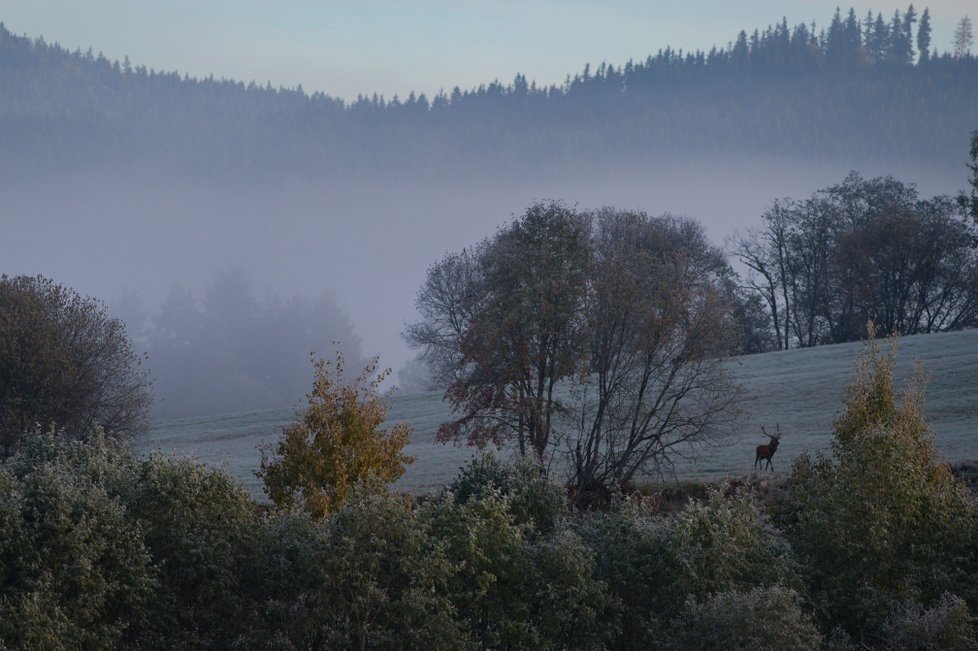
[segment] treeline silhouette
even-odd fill
[[[388,98],[375,94],[347,102],[322,93],[208,77],[196,78],[135,65],[13,34],[0,23],[0,150],[5,167],[18,169],[53,165],[73,169],[117,162],[152,161],[153,165],[218,175],[382,173],[410,169],[414,174],[463,168],[492,169],[502,160],[528,166],[548,163],[703,154],[766,154],[807,158],[885,161],[910,157],[921,162],[957,166],[961,140],[978,120],[978,59],[966,53],[957,56],[932,50],[929,11],[919,15],[911,7],[888,18],[871,12],[862,18],[837,11],[827,28],[784,20],[763,30],[743,31],[729,45],[696,52],[665,48],[641,61],[585,67],[560,85],[538,85],[521,74],[508,84],[497,80],[471,89]]]
[[[145,351],[153,382],[153,418],[173,418],[294,407],[309,390],[315,373],[309,354],[327,355],[339,348],[354,366],[362,362],[359,337],[329,290],[312,299],[300,297],[283,298],[271,292],[259,295],[243,272],[235,270],[218,275],[200,296],[178,284],[171,289],[157,310],[145,311],[138,296],[130,293],[113,306],[112,312],[125,323],[138,348]]]
[[[913,185],[900,182],[891,176],[865,179],[853,171],[840,183],[824,188],[805,200],[787,199],[776,201],[761,217],[761,225],[734,239],[730,252],[745,266],[745,287],[766,313],[762,330],[773,334],[777,349],[859,341],[869,320],[883,333],[919,334],[950,331],[978,326],[978,229],[949,196],[921,198]]]

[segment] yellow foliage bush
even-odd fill
[[[939,455],[935,439],[922,416],[924,404],[924,376],[919,366],[908,389],[900,397],[893,380],[896,352],[895,339],[889,354],[880,350],[870,324],[869,340],[854,364],[854,380],[845,392],[845,410],[835,422],[831,457],[800,455],[796,460],[775,514],[796,555],[803,561],[814,602],[822,604],[823,614],[861,640],[873,635],[892,608],[911,599],[928,608],[946,592],[967,598],[975,594],[970,569],[973,563],[976,510],[967,489],[957,481]]]
[[[378,359],[370,361],[356,379],[344,382],[344,357],[337,351],[335,362],[315,358],[316,377],[307,407],[284,432],[271,455],[270,448],[263,449],[260,468],[256,473],[264,482],[267,495],[277,507],[284,509],[301,509],[314,518],[322,518],[335,511],[343,504],[352,488],[360,484],[395,482],[404,473],[404,466],[415,459],[402,453],[412,431],[405,423],[386,428],[381,427],[388,414],[387,395],[379,393],[379,386],[390,373],[390,369],[377,373]]]

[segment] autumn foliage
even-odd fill
[[[388,483],[397,480],[404,473],[404,465],[415,460],[402,452],[412,432],[405,423],[382,429],[388,410],[384,395],[378,392],[379,386],[390,373],[390,368],[377,374],[377,359],[368,363],[358,377],[349,382],[344,381],[344,357],[339,351],[334,362],[315,358],[316,379],[308,400],[308,406],[284,432],[272,455],[269,448],[263,449],[261,464],[257,474],[264,482],[269,498],[278,507],[287,509],[298,508],[317,518],[325,517],[344,503],[353,487],[374,482]]]

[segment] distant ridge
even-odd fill
[[[431,98],[412,93],[406,98],[362,97],[350,104],[320,93],[212,78],[198,79],[135,65],[17,35],[0,26],[0,166],[76,169],[141,161],[150,167],[210,174],[323,174],[413,172],[493,168],[502,160],[519,159],[523,165],[557,164],[565,160],[667,159],[678,155],[762,155],[845,161],[853,169],[862,161],[913,160],[950,169],[962,166],[967,133],[978,126],[978,58],[930,52],[918,16],[897,13],[891,21],[871,13],[860,19],[850,10],[848,15],[837,12],[824,30],[781,22],[766,29],[740,33],[729,46],[691,53],[666,47],[643,61],[588,66],[559,86],[538,86],[520,74],[509,84],[494,81],[469,90],[454,89]]]

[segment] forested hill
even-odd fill
[[[509,84],[496,81],[473,89],[403,98],[363,97],[349,103],[318,93],[210,78],[196,79],[60,47],[0,29],[0,165],[9,169],[85,168],[152,161],[153,166],[237,177],[258,173],[379,173],[409,169],[416,173],[454,169],[491,170],[501,162],[532,166],[570,160],[662,160],[673,156],[762,154],[859,164],[907,160],[960,171],[968,132],[978,126],[978,58],[966,53],[935,53],[931,48],[929,13],[918,15],[911,8],[887,18],[879,14],[836,13],[826,26],[780,23],[752,33],[742,32],[728,45],[705,52],[664,49],[642,61],[588,66],[559,86],[539,86],[519,75]]]

